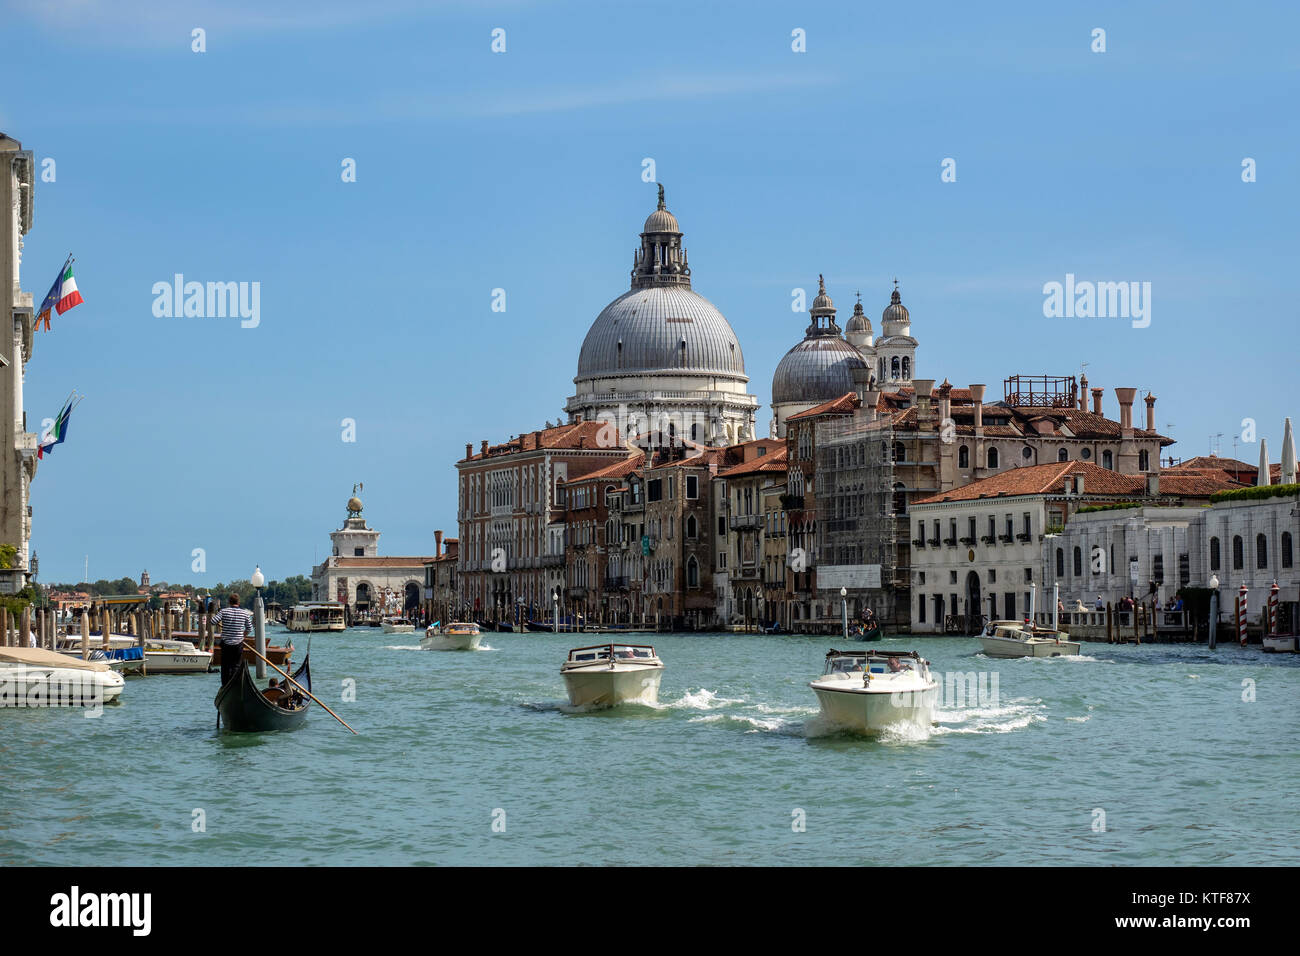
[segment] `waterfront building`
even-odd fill
[[[1300,631],[1300,574],[1296,562],[1296,549],[1300,534],[1300,487],[1291,483],[1273,486],[1270,497],[1256,498],[1256,489],[1223,495],[1203,511],[1202,558],[1192,569],[1194,586],[1206,587],[1211,573],[1219,578],[1220,609],[1230,615],[1239,587],[1244,583],[1248,589],[1248,616],[1252,622],[1258,621],[1274,582],[1279,586],[1283,631]]]
[[[30,550],[31,524],[30,485],[37,468],[38,435],[27,430],[27,416],[24,404],[24,383],[26,364],[31,359],[34,345],[34,314],[32,293],[21,290],[20,270],[24,237],[32,228],[34,171],[33,153],[18,142],[0,132],[0,207],[4,216],[0,228],[0,312],[6,325],[0,350],[0,542],[0,594],[16,594],[29,584],[33,571]]]
[[[526,609],[551,608],[554,589],[565,582],[565,552],[556,548],[565,533],[564,504],[557,491],[565,482],[626,460],[629,451],[619,440],[610,441],[610,429],[598,421],[583,421],[526,432],[494,446],[483,440],[477,453],[467,443],[465,457],[457,463],[459,554],[457,584],[461,601],[475,619],[512,620],[521,598]]]
[[[566,542],[564,550],[565,586],[561,594],[560,613],[581,614],[586,621],[628,623],[639,610],[631,580],[639,574],[639,539],[633,540],[634,530],[623,517],[623,504],[634,484],[639,487],[635,479],[644,459],[644,452],[633,450],[621,461],[560,483],[559,500],[564,509],[564,531]]]
[[[565,406],[571,422],[608,421],[622,441],[654,431],[707,446],[729,445],[754,438],[754,419],[759,400],[750,393],[739,339],[721,311],[692,288],[692,274],[678,221],[666,208],[663,189],[660,185],[658,206],[645,221],[631,272],[631,289],[608,304],[593,322],[581,346],[574,393]]]
[[[394,595],[398,605],[406,615],[419,609],[423,593],[426,556],[379,556],[378,550],[379,531],[369,527],[362,514],[363,504],[355,494],[348,500],[346,517],[341,528],[331,532],[331,555],[312,569],[312,600],[336,602],[346,605],[349,620],[363,619],[380,612],[388,595]]]
[[[1058,462],[1012,469],[911,503],[911,631],[972,634],[988,619],[1020,619],[1028,615],[1031,585],[1037,588],[1037,611],[1050,611],[1051,585],[1059,584],[1061,601],[1069,606],[1079,599],[1091,610],[1100,594],[1104,601],[1117,602],[1121,596],[1149,597],[1145,587],[1134,589],[1133,581],[1159,580],[1161,600],[1192,578],[1191,556],[1197,545],[1196,531],[1189,532],[1214,492],[1238,486],[1225,476],[1181,475],[1124,475],[1088,462]],[[1080,509],[1119,508],[1115,510],[1080,514]],[[1162,556],[1169,561],[1167,575],[1161,570]]]
[[[645,534],[643,538],[643,608],[646,619],[674,629],[701,630],[716,625],[715,552],[720,545],[715,535],[712,480],[721,466],[735,459],[722,449],[691,449],[678,446],[657,450],[647,461],[643,472],[645,485]]]
[[[775,534],[775,525],[764,502],[778,501],[786,486],[786,448],[784,442],[776,439],[762,439],[735,446],[728,457],[740,456],[740,462],[719,468],[713,480],[713,521],[707,532],[715,537],[715,612],[719,623],[728,626],[757,627],[772,619],[773,609],[766,606],[773,592],[767,586],[768,573],[784,585],[784,572],[770,567],[765,543],[769,533]]]
[[[435,530],[435,542],[434,555],[424,561],[424,606],[427,620],[446,623],[464,618],[463,609],[460,604],[456,583],[456,574],[458,558],[458,538],[449,538],[444,541],[443,530]]]

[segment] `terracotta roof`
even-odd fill
[[[826,414],[851,414],[853,410],[860,407],[861,403],[855,392],[848,392],[838,398],[826,402],[789,417],[788,421],[800,420]]]
[[[569,480],[563,484],[570,485],[580,484],[587,481],[600,480],[621,479],[635,472],[643,466],[645,457],[644,452],[635,449],[625,460]]]
[[[416,556],[414,557],[338,557],[336,561],[336,567],[377,568],[390,567],[413,568],[438,559],[433,556]]]
[[[916,501],[916,504],[1038,494],[1063,494],[1066,478],[1081,474],[1084,479],[1084,499],[1099,496],[1137,497],[1146,495],[1147,479],[1146,474],[1126,475],[1086,462],[1071,461],[1016,468]],[[1207,498],[1214,492],[1241,486],[1229,478],[1197,473],[1168,473],[1161,471],[1159,483],[1159,496]]]
[[[488,447],[486,455],[481,452],[462,459],[462,462],[479,460],[541,449],[595,449],[614,450],[601,444],[601,432],[608,429],[607,423],[596,421],[584,421],[525,433],[507,442]]]
[[[727,478],[762,473],[785,473],[788,469],[787,450],[784,446],[771,452],[722,470],[717,473],[717,477]]]
[[[1161,471],[1159,486],[1160,495],[1168,494],[1183,497],[1207,498],[1218,491],[1244,487],[1242,483],[1235,481],[1226,473],[1221,472],[1217,475],[1209,474],[1189,474]]]

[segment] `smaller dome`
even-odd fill
[[[859,300],[855,305],[853,314],[846,327],[846,334],[862,333],[871,334],[873,330],[871,322],[862,309],[861,301]]]
[[[886,334],[891,334],[890,328],[904,327],[910,325],[910,316],[906,307],[902,305],[896,281],[895,288],[891,295],[891,301],[882,314],[882,321]]]
[[[813,299],[812,307],[810,311],[814,314],[824,312],[834,312],[835,308],[832,300],[826,291],[823,276],[819,274],[819,294]]]
[[[643,229],[643,234],[654,233],[681,233],[678,221],[674,215],[666,209],[664,193],[664,187],[659,183],[658,190],[658,201],[657,208],[646,220]]]

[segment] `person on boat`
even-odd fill
[[[231,592],[228,597],[228,606],[219,610],[210,620],[213,627],[220,623],[222,648],[221,663],[221,678],[223,687],[233,677],[242,658],[244,637],[253,634],[253,621],[251,612],[239,606],[239,597],[237,593]]]

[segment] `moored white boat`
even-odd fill
[[[1295,653],[1299,650],[1297,634],[1267,634],[1262,639],[1262,648],[1265,653]]]
[[[652,646],[613,643],[572,649],[561,669],[570,703],[575,706],[598,708],[609,707],[624,703],[656,703],[664,666]]]
[[[421,641],[421,648],[427,650],[474,650],[479,647],[482,636],[481,631],[477,624],[472,622],[453,622],[443,626],[437,623],[428,627]]]
[[[1044,658],[1077,655],[1081,652],[1079,642],[1069,640],[1059,632],[1049,628],[1033,627],[1014,620],[989,621],[981,635],[981,641],[984,653],[991,657],[1009,658],[1024,657]]]
[[[824,675],[808,684],[818,697],[824,719],[835,725],[863,733],[877,733],[893,725],[912,725],[927,728],[931,725],[938,696],[938,683],[930,674],[929,663],[914,652],[872,650],[864,651],[831,651],[827,654]]]
[[[385,633],[413,633],[415,629],[415,625],[411,622],[402,618],[385,618],[382,622],[382,628]]]
[[[145,674],[158,674],[206,673],[211,663],[212,653],[198,648],[191,641],[158,638],[146,640],[144,650]],[[138,646],[138,639],[132,635],[110,634],[109,651],[117,651]],[[60,650],[64,656],[80,658],[80,638],[74,634],[60,645]],[[89,641],[90,649],[103,649],[102,634],[92,634]]]
[[[123,692],[124,678],[103,661],[82,661],[45,649],[0,647],[0,707],[94,706],[116,699]]]

